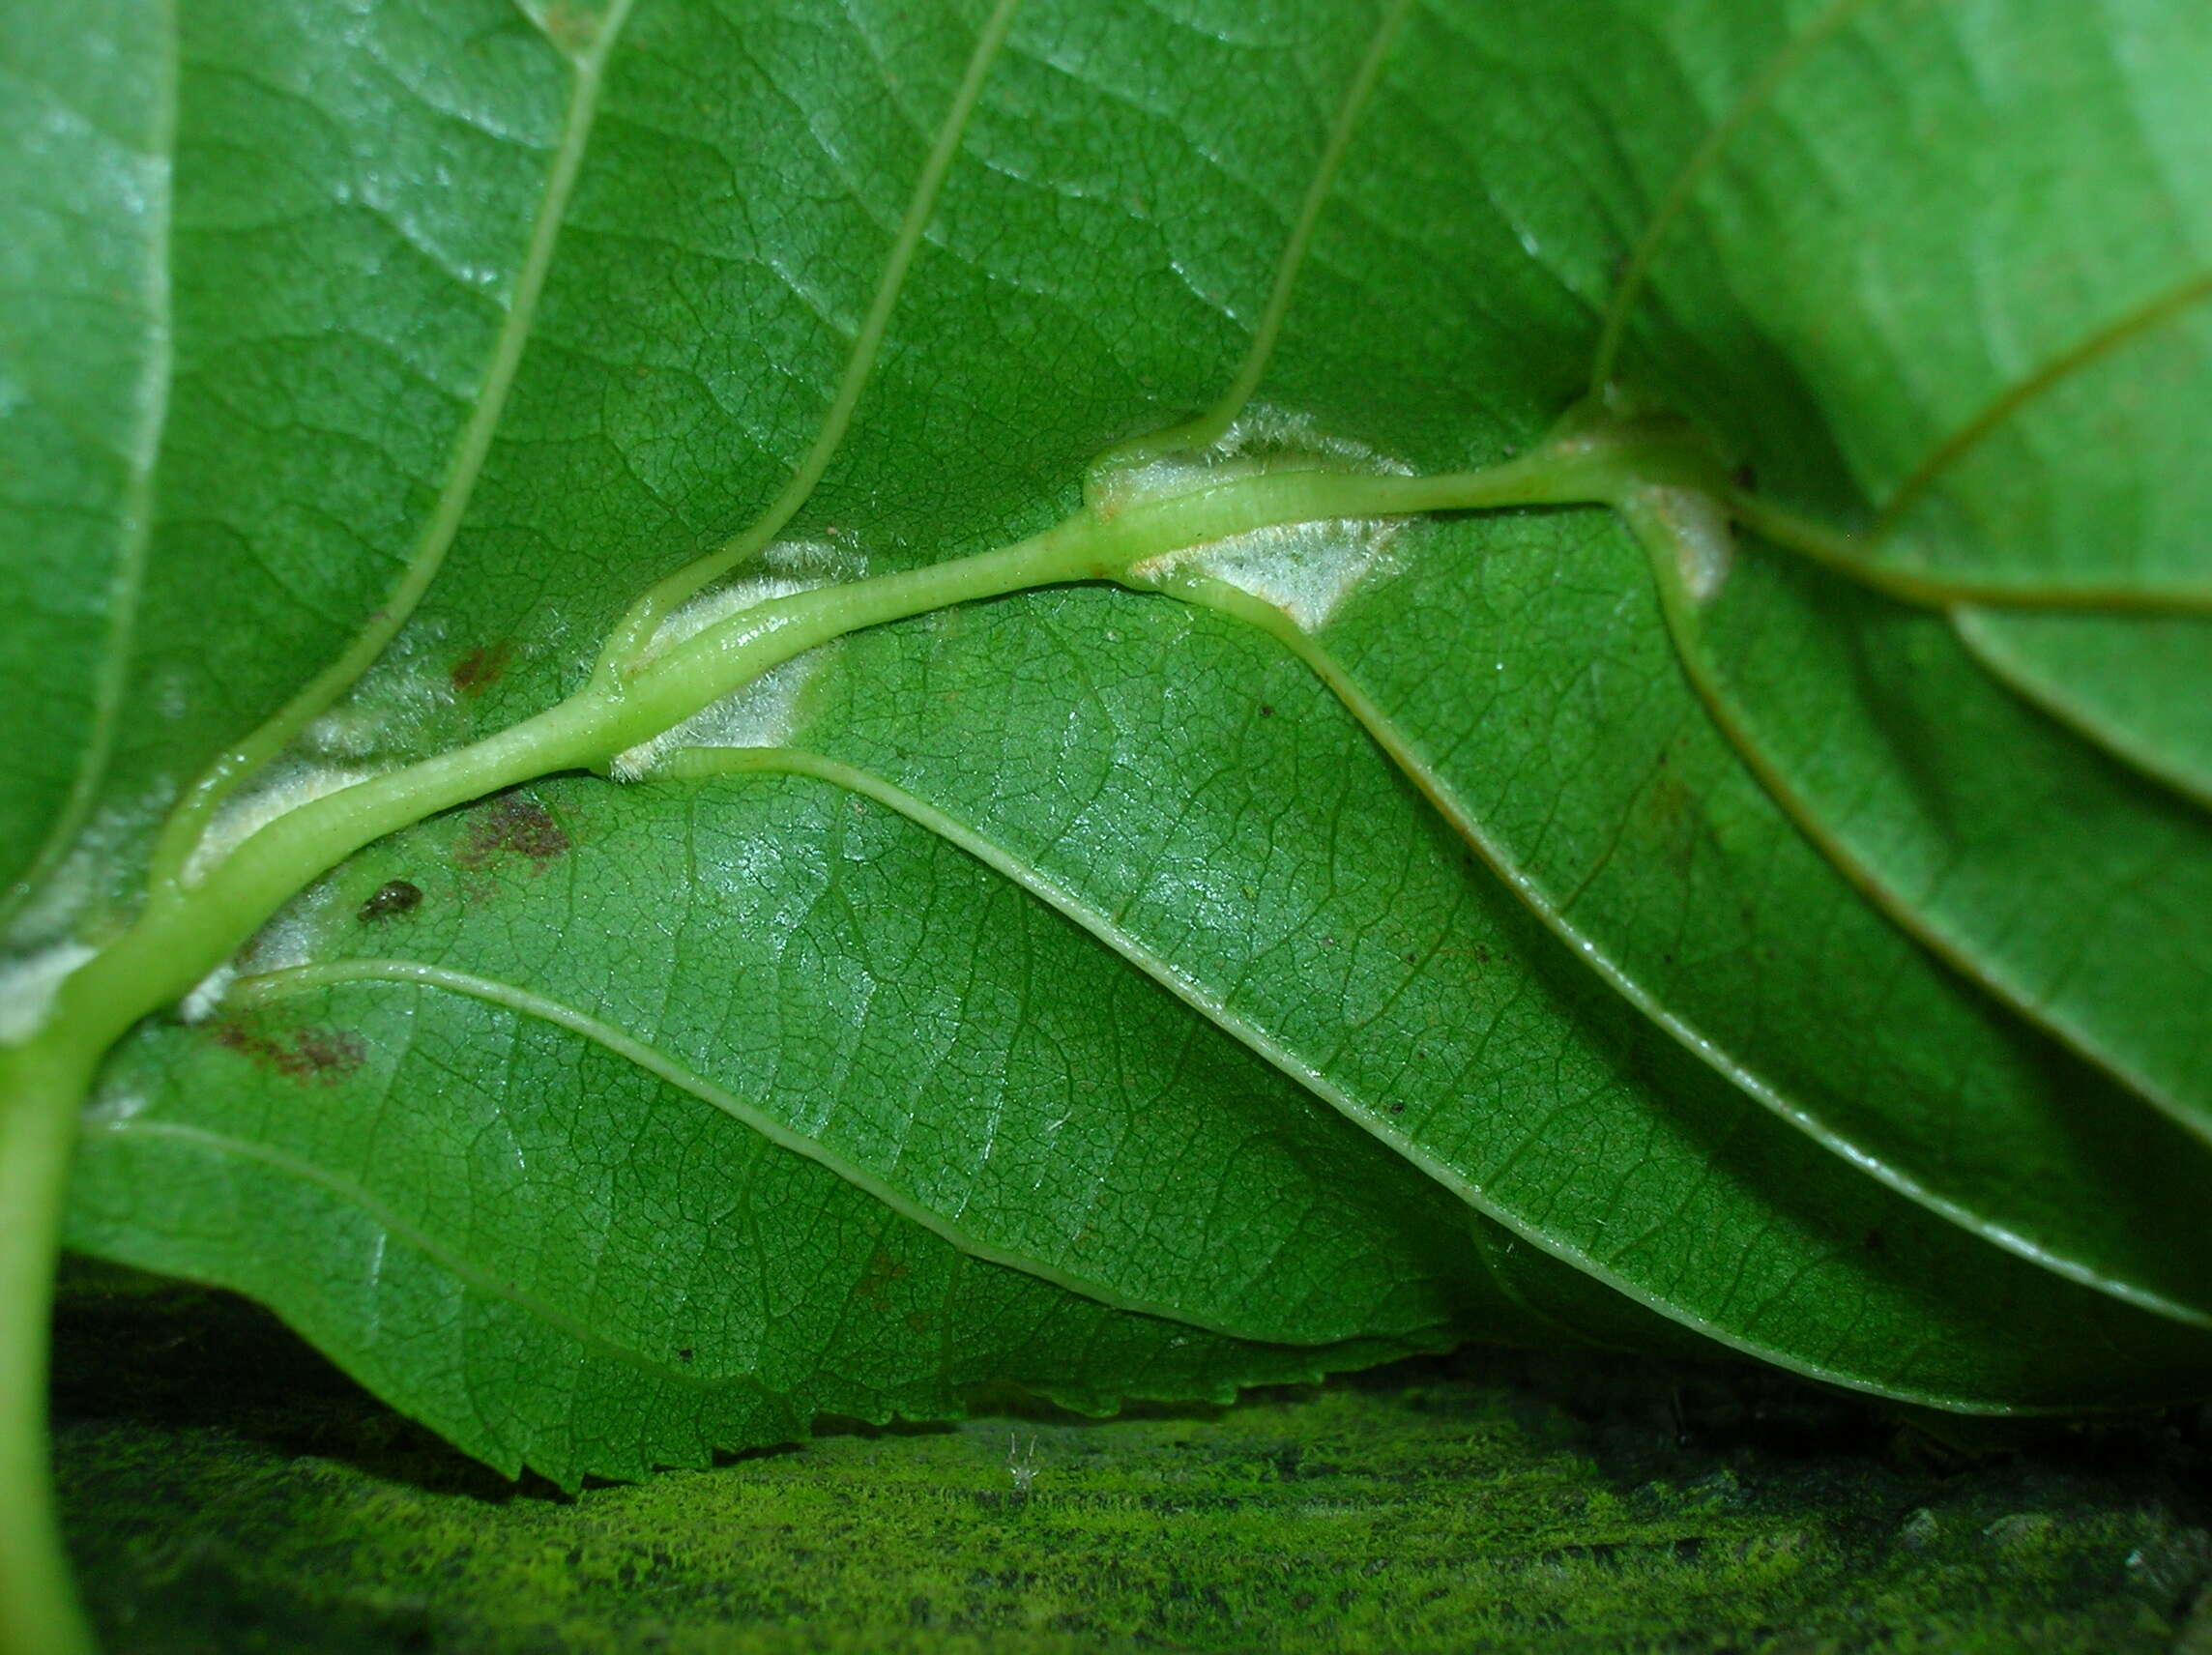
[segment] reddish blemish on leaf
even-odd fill
[[[530,9],[544,32],[557,47],[572,56],[582,53],[590,47],[601,25],[600,15],[592,7],[568,3],[565,0],[550,0]]]
[[[367,1057],[364,1041],[351,1032],[313,1027],[302,1027],[272,1032],[242,1022],[226,1021],[216,1025],[211,1032],[218,1044],[243,1056],[256,1066],[302,1083],[332,1085],[360,1067]]]
[[[450,677],[454,689],[465,697],[478,697],[499,681],[512,657],[512,646],[506,641],[495,645],[473,648],[460,657],[451,669]]]
[[[887,1313],[891,1309],[888,1292],[892,1284],[909,1274],[907,1266],[892,1260],[885,1250],[879,1247],[874,1252],[856,1288],[856,1296],[862,1298],[876,1311]]]
[[[533,798],[514,793],[496,798],[471,814],[453,857],[461,867],[479,871],[504,857],[523,857],[542,868],[570,849],[572,841],[548,810]]]

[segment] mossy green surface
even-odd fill
[[[1078,1651],[1965,1650],[2162,1651],[2204,1638],[2191,1608],[2212,1567],[2201,1420],[2185,1414],[2060,1432],[1984,1453],[1950,1448],[1860,1408],[1758,1374],[1477,1353],[1212,1409],[1095,1423],[1011,1413],[936,1429],[829,1433],[805,1447],[565,1498],[483,1473],[353,1389],[260,1314],[236,1300],[96,1276],[72,1287],[61,1316],[56,1459],[82,1579],[110,1651],[904,1651],[1039,1655]]]

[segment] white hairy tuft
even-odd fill
[[[227,799],[209,826],[183,871],[183,884],[193,885],[254,832],[275,820],[316,799],[371,778],[377,771],[355,767],[321,765],[297,761],[271,766],[253,785]]]
[[[330,761],[358,761],[411,752],[426,744],[438,744],[440,715],[455,704],[456,694],[446,657],[447,625],[436,618],[420,618],[405,627],[343,699],[309,723],[299,738],[301,750]]]
[[[1400,524],[1388,519],[1326,519],[1269,527],[1174,552],[1133,566],[1131,574],[1151,579],[1172,571],[1208,576],[1280,609],[1304,632],[1321,628],[1351,592],[1379,568]],[[1101,477],[1098,483],[1110,499],[1125,504],[1185,492],[1217,477],[1266,467],[1309,465],[1316,469],[1412,477],[1414,468],[1352,440],[1325,434],[1305,415],[1258,406],[1238,419],[1215,445],[1206,450],[1170,454]]]
[[[1385,562],[1384,554],[1401,525],[1392,519],[1330,519],[1266,527],[1157,560],[1131,572],[1149,573],[1169,568],[1206,574],[1283,611],[1301,631],[1314,632],[1323,627],[1348,595]]]
[[[760,678],[655,738],[618,754],[609,768],[616,780],[634,781],[648,778],[664,755],[684,748],[763,748],[787,744],[797,727],[800,699],[805,686],[839,646],[834,642],[819,646],[763,674]]]
[[[177,1008],[177,1016],[185,1024],[195,1025],[206,1021],[219,1006],[224,996],[239,973],[235,963],[227,961],[218,966],[187,994]]]
[[[663,733],[616,755],[609,771],[619,781],[636,781],[648,777],[664,755],[681,748],[711,747],[738,748],[774,746],[786,741],[795,726],[800,693],[836,646],[825,644],[774,668]],[[764,565],[784,571],[711,590],[668,615],[655,631],[651,653],[657,653],[712,626],[769,600],[819,588],[854,575],[853,559],[841,548],[819,540],[775,543],[763,553]]]
[[[67,977],[95,955],[96,950],[77,942],[65,942],[0,965],[0,1045],[20,1045],[36,1036],[44,1027],[58,994]]]

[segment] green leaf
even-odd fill
[[[120,655],[129,639],[134,595],[149,532],[151,469],[169,386],[168,196],[174,65],[154,6],[126,0],[81,7],[56,0],[20,10],[0,44],[0,152],[12,158],[0,180],[0,539],[8,545],[8,650],[0,658],[0,705],[16,717],[35,713],[42,740],[17,742],[0,802],[0,874],[10,885],[2,914],[13,917],[28,882],[45,875],[87,811],[114,733]]]
[[[2119,617],[2029,611],[1965,610],[1954,621],[1962,640],[1989,670],[2079,733],[2201,804],[2212,805],[2212,726],[2201,714],[2212,694],[2212,623],[2191,617]]]
[[[1878,903],[2004,999],[2141,1090],[2202,1139],[2212,1135],[2212,1040],[2197,1020],[2178,1015],[2173,989],[2212,977],[2199,915],[2212,909],[2212,839],[2201,812],[2076,739],[1987,680],[1943,622],[1836,586],[1820,572],[1756,560],[1685,626],[1688,657],[1774,790]]]
[[[1709,723],[1679,673],[1636,547],[1615,528],[1573,518],[1443,527],[1302,649],[1365,697],[1373,726],[1514,886],[1595,970],[1747,1092],[1847,1156],[1856,1178],[1870,1174],[2001,1244],[2109,1288],[2202,1318],[2206,1261],[2187,1216],[2208,1172],[2203,1146],[2004,1015],[1884,919],[1806,840]]]
[[[177,370],[160,468],[163,509],[150,562],[133,704],[174,703],[179,715],[131,721],[144,737],[125,761],[172,778],[278,708],[312,664],[336,654],[389,592],[401,566],[437,556],[477,481],[476,431],[497,425],[518,352],[536,325],[532,237],[564,213],[558,160],[589,137],[588,84],[507,4],[382,8],[346,29],[332,29],[308,12],[242,2],[187,8],[179,16],[184,73],[176,155]],[[251,618],[251,625],[204,626],[208,614]]]
[[[1717,120],[1662,215],[1641,237],[1649,292],[1633,294],[1617,365],[1712,424],[1758,472],[1761,491],[1797,511],[1864,535],[1839,554],[1906,584],[1997,596],[2212,601],[2212,575],[2202,551],[2203,469],[2192,463],[2212,340],[2207,331],[2212,186],[2190,160],[2201,140],[2212,44],[2168,4],[2090,9],[2056,0],[1923,7],[1868,0],[1761,8],[1631,6]],[[1755,378],[1796,391],[1795,409],[1744,395]],[[1752,42],[1780,50],[1763,74],[1735,69]]]
[[[526,1465],[572,1488],[586,1473],[634,1477],[661,1465],[706,1465],[713,1448],[795,1438],[816,1414],[942,1417],[986,1381],[1015,1380],[1076,1408],[1106,1409],[1126,1396],[1226,1397],[1225,1373],[1243,1382],[1306,1379],[1436,1342],[1356,1338],[1335,1346],[1242,1346],[1182,1322],[1124,1313],[963,1251],[810,1156],[795,1153],[620,1053],[556,1024],[447,992],[353,988],[282,1016],[245,1014],[189,1040],[155,1035],[123,1054],[91,1118],[81,1157],[71,1239],[88,1250],[241,1288],[270,1301],[354,1373],[479,1458],[511,1475]],[[195,1108],[164,1105],[161,1089],[188,1090]],[[287,1234],[309,1252],[272,1249]]]
[[[63,230],[0,251],[7,509],[35,600],[13,606],[0,707],[54,739],[6,786],[0,848],[46,858],[10,943],[0,1070],[27,1098],[120,1040],[82,1118],[69,1234],[76,1246],[243,1289],[488,1463],[572,1483],[788,1437],[821,1414],[956,1412],[974,1387],[1005,1379],[1103,1410],[1127,1397],[1225,1395],[1468,1338],[1719,1348],[1845,1384],[1959,1409],[2083,1407],[2201,1391],[2212,1372],[2198,624],[2207,62],[2183,0],[498,1],[377,9],[341,26],[288,0],[212,0],[166,18],[40,22],[3,71],[135,160]],[[105,331],[40,325],[56,292],[100,296]],[[0,199],[14,222],[64,225],[44,185]]]
[[[1434,819],[1316,682],[1261,636],[1089,593],[1033,598],[854,640],[807,695],[784,754],[762,750],[757,763],[800,766],[811,751],[859,769],[837,778],[886,795],[1026,884],[1469,1201],[1629,1293],[1741,1348],[1821,1375],[1916,1396],[1953,1399],[2099,1387],[2112,1371],[2057,1319],[2046,1324],[2019,1307],[2053,1289],[1818,1150],[1653,1031],[1578,964]],[[2033,1041],[1999,1098],[2009,1160],[1980,1152],[1983,1186],[2069,1234],[2086,1234],[2183,1306],[2200,1303],[2207,1261],[2181,1204],[2203,1170],[2189,1142],[2143,1110],[2115,1110],[2115,1131],[2148,1134],[2089,1164],[2066,1130],[2065,1099],[2032,1061],[2057,1057]],[[1961,1118],[1955,1095],[1907,1122],[1967,1170],[1990,1120]],[[2049,1177],[2100,1195],[2084,1211],[2002,1182],[2040,1151]],[[1454,618],[1462,639],[1473,605],[1429,590],[1408,611]],[[1732,1002],[1782,1018],[1748,973]],[[1393,614],[1390,635],[1403,643],[1422,630],[1410,614]],[[1389,686],[1415,710],[1417,668]],[[1447,663],[1432,680],[1449,697],[1461,681]],[[2104,1313],[2070,1293],[2068,1316]],[[1629,1169],[1609,1146],[1633,1141]],[[1831,1089],[1839,1112],[1862,1093]]]
[[[774,779],[750,785],[609,790],[592,783],[502,798],[391,841],[288,925],[278,945],[316,965],[260,978],[269,989],[318,989],[352,973],[398,976],[394,944],[428,991],[519,996],[509,1010],[540,1020],[580,1017],[633,1047],[616,1053],[717,1089],[716,1108],[835,1170],[863,1193],[964,1247],[1117,1303],[1244,1336],[1318,1345],[1376,1332],[1414,1337],[1453,1320],[1456,1280],[1479,1276],[1461,1208],[1440,1190],[1408,1189],[1393,1158],[966,857],[867,801]],[[227,1073],[285,1065],[220,1020],[175,1036],[186,1049],[232,1049]],[[400,917],[357,916],[386,874],[410,876],[422,899]],[[537,1090],[529,1064],[502,1059],[499,1090],[523,1097]],[[288,1024],[323,1024],[285,995],[267,1006]],[[654,892],[649,945],[637,945],[639,893]],[[202,1087],[170,1081],[160,1090],[190,1109]],[[435,1115],[434,1087],[411,1106]]]

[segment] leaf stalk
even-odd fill
[[[73,1583],[48,1469],[47,1378],[54,1274],[78,1103],[114,1031],[56,1027],[47,1037],[0,1052],[0,1490],[5,1490],[9,1509],[0,1524],[0,1655],[91,1655],[95,1645]]]

